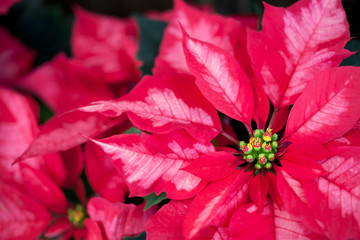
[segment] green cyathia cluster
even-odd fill
[[[73,226],[79,227],[83,227],[84,225],[84,221],[86,217],[86,212],[84,208],[79,204],[75,206],[75,209],[68,209],[67,214],[68,212],[68,218],[70,222],[71,222]]]
[[[276,134],[272,134],[272,129],[268,129],[265,131],[261,129],[256,129],[254,132],[253,137],[250,138],[249,143],[242,141],[240,143],[240,148],[244,154],[243,159],[249,163],[255,163],[254,168],[258,170],[265,168],[266,169],[271,169],[273,162],[275,159],[275,155],[277,151],[278,145],[277,141],[279,136]]]

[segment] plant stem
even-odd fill
[[[228,139],[237,145],[239,144],[239,141],[233,137],[229,134],[223,131],[221,131],[221,134]]]

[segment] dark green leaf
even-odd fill
[[[127,134],[140,134],[143,132],[141,130],[135,127],[131,127],[122,133]]]
[[[146,233],[144,232],[139,235],[135,237],[123,237],[123,240],[145,240],[146,238]]]
[[[282,167],[282,166],[279,160],[277,159],[275,159],[274,162],[277,166]]]
[[[162,192],[158,197],[155,193],[148,194],[150,195],[144,197],[146,201],[146,206],[145,204],[144,211],[145,211],[151,207],[159,203],[163,200],[167,199],[166,193]]]
[[[342,61],[341,66],[360,66],[360,40],[356,39],[352,39],[346,44],[345,48],[353,52],[357,51],[355,54],[347,58]]]
[[[140,68],[143,74],[143,75],[147,75],[151,74],[155,59],[158,54],[159,50],[159,46],[161,42],[164,30],[166,26],[165,22],[150,20],[144,16],[136,15],[136,19],[138,23],[140,30],[140,45],[138,53],[138,58],[143,62],[143,66]]]
[[[37,58],[34,65],[38,65],[53,58],[58,52],[64,52],[70,55],[70,40],[73,18],[72,16],[65,16],[61,7],[57,5],[47,5],[44,0],[24,0],[14,6],[10,12],[9,16],[7,16],[9,24],[8,25],[13,34],[20,38],[24,43],[37,52]]]
[[[246,172],[254,170],[255,162],[253,162],[253,163],[249,165],[249,167],[244,171]]]
[[[269,172],[273,174],[277,175],[275,170],[273,168],[269,168],[271,169],[268,169],[268,173]]]
[[[244,167],[249,163],[245,162],[243,163],[238,166],[237,167],[236,169],[238,170],[243,168]]]
[[[47,121],[54,115],[53,111],[38,98],[36,97],[34,97],[37,102],[39,106],[39,120],[40,124],[44,124]]]

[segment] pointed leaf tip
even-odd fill
[[[254,107],[254,93],[249,79],[237,60],[231,54],[220,48],[211,44],[192,38],[184,31],[183,40],[183,49],[190,72],[196,76],[196,84],[202,93],[218,110],[231,117],[244,123],[250,130],[251,126],[251,120]]]

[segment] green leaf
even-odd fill
[[[51,118],[53,117],[54,113],[45,103],[35,96],[32,97],[35,99],[39,106],[39,121],[41,125],[43,124]]]
[[[164,192],[163,192],[158,196],[154,193],[149,194],[149,195],[144,197],[146,201],[146,206],[145,204],[144,211],[145,211],[151,207],[159,203],[163,200],[167,199],[166,193]]]
[[[355,54],[347,58],[342,61],[341,66],[360,66],[360,40],[356,39],[352,39],[346,44],[345,48],[353,52],[356,51],[357,51]]]
[[[123,237],[123,240],[145,240],[146,238],[146,232],[141,233],[140,235],[133,237]]]
[[[138,58],[143,62],[143,66],[140,69],[144,75],[151,75],[152,71],[151,71],[154,65],[154,61],[159,52],[159,48],[162,38],[164,30],[166,26],[165,22],[150,20],[144,16],[136,15],[135,17],[138,23],[140,30],[140,45],[138,53]]]
[[[23,0],[18,4],[14,5],[10,12],[8,17],[9,27],[14,34],[21,39],[24,43],[37,52],[37,57],[35,61],[35,66],[50,60],[59,52],[65,52],[69,57],[71,53],[70,48],[70,39],[73,20],[73,16],[66,16],[61,6],[57,5],[47,5],[44,0]]]
[[[122,133],[127,134],[140,134],[143,132],[141,130],[135,127],[131,127]]]

